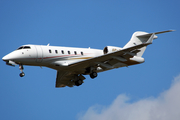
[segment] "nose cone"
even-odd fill
[[[12,60],[16,58],[16,54],[15,56],[14,52],[12,52],[8,54],[2,58],[3,61],[7,61]]]
[[[11,59],[10,58],[9,55],[7,55],[2,58],[3,61],[7,61]]]

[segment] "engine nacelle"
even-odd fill
[[[123,48],[112,46],[106,46],[103,50],[104,55],[105,54],[115,52],[121,50]]]

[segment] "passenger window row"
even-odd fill
[[[61,50],[61,53],[64,54],[65,54],[64,50]],[[52,53],[52,51],[53,50],[49,49],[49,53]],[[58,54],[58,50],[55,50],[55,53]],[[74,54],[77,55],[77,53],[78,52],[74,51]],[[67,50],[68,54],[72,54],[70,53],[72,52],[68,51]],[[84,55],[83,51],[82,53],[81,51],[81,55]]]

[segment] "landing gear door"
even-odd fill
[[[43,54],[42,47],[40,46],[34,46],[36,47],[36,51],[37,55],[36,62],[42,62],[43,58]]]

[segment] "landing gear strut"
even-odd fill
[[[23,77],[25,74],[23,71],[24,68],[23,65],[19,65],[19,68],[21,72],[19,75],[21,77]]]

